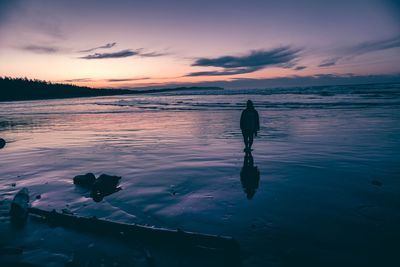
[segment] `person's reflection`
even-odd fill
[[[260,171],[259,171],[257,166],[254,166],[254,160],[252,155],[251,152],[247,152],[245,155],[244,159],[243,166],[240,173],[242,187],[247,196],[248,199],[252,199],[255,194],[257,189],[259,185],[260,175]]]

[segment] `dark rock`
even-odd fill
[[[26,222],[28,214],[29,204],[29,192],[27,188],[22,188],[16,195],[13,200],[11,204],[10,212],[11,220],[12,223],[17,226],[23,226]]]
[[[6,144],[6,141],[4,139],[0,138],[0,149],[4,148]]]
[[[36,199],[41,199],[41,195],[40,194],[36,196]]]
[[[372,184],[376,186],[382,186],[383,185],[382,182],[381,182],[377,180],[372,180],[371,183]]]
[[[93,185],[93,190],[98,190],[105,191],[113,189],[118,185],[121,178],[122,177],[117,176],[113,176],[105,174],[103,174],[98,177]]]
[[[90,195],[94,201],[98,202],[102,200],[106,196],[121,190],[121,188],[117,187],[121,178],[121,177],[117,176],[113,176],[105,174],[100,175],[97,179],[93,173],[88,173],[84,175],[78,175],[73,178],[74,184],[79,185],[86,188],[91,189],[91,193]]]
[[[12,183],[11,186],[14,187],[16,186],[16,183]]]
[[[118,191],[122,189],[119,187],[117,187],[121,178],[121,177],[117,176],[113,176],[105,174],[103,174],[98,177],[94,183],[92,188],[91,197],[97,202],[101,201],[105,196],[109,195]]]
[[[73,178],[74,185],[75,184],[83,187],[92,188],[96,180],[96,178],[94,174],[92,173],[88,173],[84,175],[78,175]]]

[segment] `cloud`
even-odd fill
[[[138,54],[142,57],[158,57],[162,56],[167,55],[167,53],[153,52],[148,52],[146,53],[140,53]]]
[[[294,50],[289,47],[282,47],[269,50],[255,50],[251,51],[248,55],[240,56],[224,56],[216,58],[201,58],[196,60],[191,66],[208,66],[228,68],[249,67],[259,66],[276,65],[287,63],[297,58],[297,54],[300,50]]]
[[[75,78],[77,79],[71,79],[63,80],[60,82],[90,82],[93,80],[90,78]]]
[[[123,58],[133,56],[138,54],[137,52],[130,50],[122,50],[122,51],[107,53],[97,53],[80,57],[78,58],[85,59],[100,59],[117,58]]]
[[[138,56],[145,57],[158,57],[168,55],[168,53],[160,52],[150,51],[150,52],[145,50],[147,49],[143,48],[138,48],[140,49],[136,49],[135,52],[137,52]]]
[[[395,48],[399,48],[400,46],[400,36],[398,36],[393,38],[373,41],[361,43],[352,47],[345,49],[348,54],[356,55],[360,55],[368,53],[373,52],[390,49]]]
[[[216,76],[231,75],[235,75],[240,74],[249,73],[262,69],[262,67],[244,67],[242,68],[226,69],[222,71],[209,71],[193,72],[186,75],[187,76],[191,77],[202,76]]]
[[[353,58],[370,53],[391,49],[396,48],[400,48],[400,36],[391,38],[360,43],[356,45],[343,48],[339,49],[338,52],[339,56],[334,57],[323,60],[318,66],[321,67],[327,67],[336,65],[339,61],[352,59]]]
[[[86,50],[82,50],[78,52],[82,53],[86,53],[94,51],[100,49],[108,49],[113,47],[118,43],[114,42],[112,43],[108,43],[102,46],[100,46],[88,49]]]
[[[336,63],[342,58],[340,57],[333,57],[335,58],[331,58],[323,60],[318,66],[321,67],[328,67],[336,65]]]
[[[119,58],[123,58],[132,56],[147,57],[157,57],[166,55],[166,53],[155,52],[149,51],[151,52],[143,52],[144,48],[140,48],[135,50],[127,49],[119,51],[107,53],[95,53],[82,56],[77,58],[84,59],[98,59]],[[68,48],[61,47],[50,45],[39,45],[31,44],[20,47],[16,47],[16,48],[38,54],[53,54],[62,52],[69,53],[73,52],[73,50]],[[106,49],[114,47],[118,43],[114,42],[112,43],[108,43],[102,46],[95,47],[90,49],[78,51],[81,52],[88,52],[93,51],[99,49]]]
[[[108,79],[105,81],[110,82],[125,82],[132,81],[147,80],[151,78],[149,77],[144,77],[142,78],[130,78],[114,79]]]
[[[133,56],[146,57],[157,57],[166,55],[165,53],[153,52],[142,52],[144,48],[142,48],[134,50],[130,49],[128,49],[116,52],[106,53],[99,53],[91,54],[84,56],[78,58],[85,59],[96,59],[117,58],[121,58]],[[101,47],[93,48],[93,50],[101,48],[109,48],[113,47],[117,43],[110,43]]]
[[[53,46],[35,45],[27,45],[20,48],[23,50],[24,50],[39,54],[52,54],[56,53],[60,51],[60,48]]]
[[[269,50],[254,50],[247,54],[242,56],[223,56],[215,58],[198,58],[191,66],[210,67],[219,67],[224,69],[220,71],[211,71],[195,72],[187,74],[187,76],[208,76],[231,75],[253,72],[270,66],[288,68],[294,67],[294,62],[299,56],[300,49],[294,49],[288,46],[284,46]]]
[[[302,70],[308,68],[305,66],[298,66],[293,69],[295,70],[299,70],[297,71]]]

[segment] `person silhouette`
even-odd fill
[[[240,176],[242,187],[245,193],[246,193],[247,199],[252,199],[255,194],[257,189],[258,189],[260,177],[260,171],[259,171],[257,166],[254,166],[254,160],[252,155],[251,152],[246,152],[245,155],[242,170],[241,168]]]
[[[242,111],[240,121],[240,126],[242,133],[245,145],[244,153],[245,152],[249,152],[252,150],[251,147],[253,143],[253,136],[257,136],[257,132],[260,128],[259,123],[259,117],[258,113],[255,109],[252,101],[248,99],[246,109]]]

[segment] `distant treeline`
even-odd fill
[[[133,92],[130,90],[96,89],[92,89],[88,87],[83,87],[67,84],[53,83],[36,79],[18,78],[0,77],[0,101],[29,100],[43,99],[66,98],[80,97],[99,96],[123,94],[128,94]]]
[[[41,80],[34,79],[20,78],[0,77],[0,101],[38,100],[42,99],[70,98],[79,97],[106,96],[128,94],[135,94],[154,93],[170,91],[197,90],[222,89],[215,87],[211,88],[195,87],[183,87],[167,89],[127,90],[129,89],[95,89],[87,87],[83,87],[70,84],[53,83]]]

